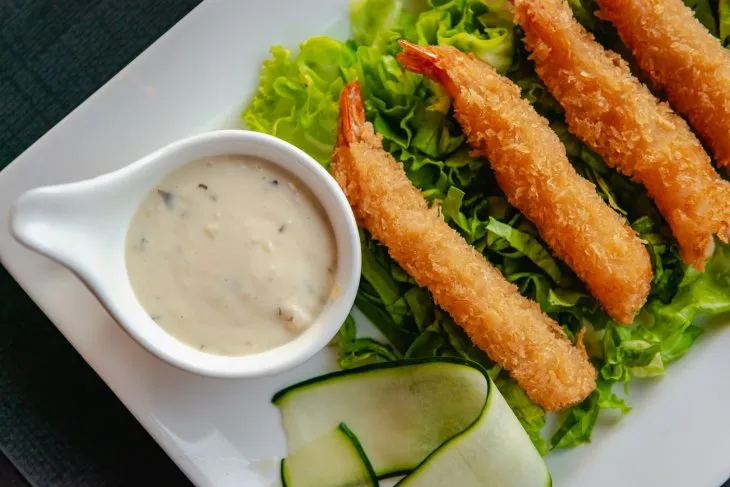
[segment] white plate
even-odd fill
[[[285,452],[285,442],[276,409],[269,403],[273,392],[285,385],[334,368],[333,356],[324,352],[294,372],[268,379],[235,381],[201,378],[165,365],[137,345],[115,324],[83,285],[67,270],[19,246],[7,232],[7,213],[12,201],[24,190],[46,184],[72,181],[111,171],[179,137],[214,128],[237,125],[237,116],[256,85],[259,67],[271,44],[293,45],[310,36],[325,33],[341,37],[347,33],[345,0],[281,0],[275,1],[207,0],[0,173],[0,259],[17,281],[192,481],[201,486],[268,486],[276,483],[278,460]],[[601,425],[592,444],[551,455],[547,460],[557,486],[576,487],[653,486],[674,487],[718,487],[730,474],[730,326],[704,336],[683,360],[672,366],[667,378],[634,386],[629,400],[635,410],[614,425]]]

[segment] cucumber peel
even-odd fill
[[[551,477],[541,456],[484,369],[479,364],[463,359],[441,357],[387,362],[329,374],[296,384],[277,393],[272,400],[281,412],[290,455],[282,463],[282,480],[287,487],[316,485],[320,487],[364,486],[377,485],[377,479],[398,475],[407,475],[397,485],[404,487],[458,485],[462,487],[543,487],[551,485]]]
[[[317,439],[309,445],[295,451],[281,462],[281,479],[284,487],[319,487],[331,485],[376,487],[378,483],[377,477],[356,436],[344,423],[340,423],[332,432]],[[326,468],[322,468],[321,459],[330,455],[337,460],[333,462],[329,462]]]

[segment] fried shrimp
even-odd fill
[[[356,82],[345,86],[341,97],[338,141],[331,165],[332,174],[344,191],[360,224],[370,231],[373,237],[387,247],[390,254],[420,285],[429,289],[438,305],[451,314],[455,322],[464,329],[474,343],[486,352],[492,360],[505,368],[534,401],[551,410],[558,410],[582,401],[595,387],[596,371],[589,361],[579,336],[579,346],[573,346],[559,325],[541,311],[538,305],[522,296],[514,285],[507,282],[500,272],[443,220],[437,208],[430,208],[418,189],[412,185],[401,165],[383,150],[381,139],[365,118],[359,86]]]
[[[681,0],[598,0],[601,8],[599,15],[614,24],[622,40],[632,51],[642,70],[648,73],[654,83],[666,91],[671,105],[687,117],[690,123],[712,150],[719,166],[730,166],[730,52],[695,17],[691,9]]]
[[[567,158],[565,148],[548,124],[520,94],[520,89],[508,79],[498,74],[491,66],[450,46],[418,46],[402,41],[403,51],[397,56],[400,63],[409,70],[425,75],[444,85],[454,100],[455,113],[473,148],[488,158],[498,183],[512,205],[521,211],[537,228],[540,235],[556,254],[570,266],[612,318],[628,325],[644,303],[650,290],[652,274],[650,258],[642,242],[625,221],[602,200],[591,183],[577,174]]]
[[[524,40],[536,65],[537,73],[564,109],[569,129],[605,160],[607,164],[644,185],[667,221],[679,245],[683,260],[701,271],[714,250],[714,235],[727,242],[730,233],[730,184],[722,180],[712,167],[709,157],[684,120],[655,98],[652,93],[631,74],[628,65],[618,54],[605,50],[573,17],[569,5],[563,0],[515,0],[516,20],[525,32]]]

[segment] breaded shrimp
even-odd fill
[[[684,261],[701,271],[714,250],[714,234],[726,242],[730,235],[730,184],[722,180],[712,167],[709,157],[684,120],[655,98],[652,93],[631,74],[627,63],[617,54],[606,50],[574,19],[570,8],[565,0],[515,0],[516,20],[525,32],[525,42],[536,65],[537,73],[564,109],[569,129],[603,158],[607,164],[644,185],[671,227]]]
[[[558,410],[579,402],[586,398],[595,388],[596,371],[589,361],[579,335],[579,346],[573,346],[559,325],[541,311],[538,305],[522,296],[514,285],[507,282],[501,273],[444,221],[437,208],[430,208],[418,189],[412,185],[401,165],[383,150],[381,137],[376,135],[372,125],[366,122],[359,85],[355,82],[347,85],[341,94],[338,142],[331,163],[332,174],[343,189],[360,224],[370,231],[373,237],[387,247],[391,256],[421,285],[429,289],[438,305],[451,314],[455,322],[465,330],[473,342],[487,353],[491,359],[506,369],[534,401],[551,410]]]
[[[418,46],[402,41],[403,51],[397,56],[400,63],[409,70],[425,75],[444,85],[454,100],[455,113],[473,148],[488,158],[498,183],[511,203],[535,225],[540,235],[556,254],[570,266],[612,318],[626,324],[630,323],[647,298],[651,286],[652,272],[649,255],[641,240],[625,221],[602,200],[591,183],[578,174],[568,160],[564,146],[548,124],[520,94],[519,87],[498,73],[489,65],[450,46]]]
[[[598,0],[601,10],[599,15],[615,25],[624,43],[631,49],[641,68],[648,73],[654,83],[665,90],[672,107],[687,117],[690,123],[712,150],[719,166],[730,166],[730,52],[722,46],[720,40],[711,34],[695,17],[691,9],[681,0]]]

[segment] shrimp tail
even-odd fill
[[[354,143],[359,140],[363,128],[366,122],[361,88],[359,82],[356,80],[345,85],[341,93],[339,102],[340,108],[340,116],[338,122],[338,130],[337,147],[349,147]]]
[[[420,74],[432,79],[445,87],[451,93],[455,93],[456,87],[444,66],[442,65],[440,56],[427,46],[421,46],[413,44],[405,40],[400,40],[399,44],[403,50],[397,56],[398,62],[409,71]]]

